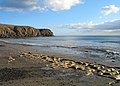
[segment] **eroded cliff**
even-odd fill
[[[0,38],[14,38],[29,37],[35,37],[44,36],[42,37],[47,36],[53,36],[53,32],[49,29],[37,29],[33,27],[29,26],[20,26],[10,25],[4,24],[0,24]]]

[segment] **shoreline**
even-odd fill
[[[20,52],[29,52],[41,54],[52,56],[65,58],[77,61],[92,62],[96,62],[91,59],[92,60],[90,60],[78,58],[75,58],[71,56],[57,53],[45,52],[41,52],[37,50],[32,48],[33,47],[28,46],[13,44],[6,43],[2,42],[0,42],[0,60],[1,58],[0,65],[0,73],[2,73],[3,75],[0,75],[0,85],[3,86],[23,86],[23,84],[26,86],[34,86],[32,85],[39,86],[53,86],[53,83],[57,86],[64,86],[62,85],[69,86],[96,86],[97,83],[97,86],[109,86],[109,82],[113,81],[112,79],[104,77],[94,75],[88,76],[84,76],[84,73],[86,72],[76,70],[68,69],[58,68],[54,69],[50,67],[52,66],[47,62],[42,62],[42,61],[37,59],[37,60],[30,59],[26,58],[19,57]],[[13,57],[16,60],[8,64],[9,56]],[[3,79],[4,73],[3,72],[8,73],[8,77],[6,77]],[[113,85],[118,86],[120,85],[120,83],[116,83]],[[16,75],[12,75],[14,72]],[[6,71],[10,71],[10,73],[8,72]],[[56,80],[56,83],[53,82],[55,82]],[[17,75],[17,77],[15,76]],[[9,78],[10,77],[12,78]],[[33,84],[30,84],[31,83]]]
[[[99,64],[103,64],[103,62],[105,66],[106,65],[116,67],[120,67],[119,61],[120,63],[120,61],[112,59],[106,59],[102,60],[104,59],[95,58],[81,57],[79,55],[67,54],[66,54],[62,52],[49,51],[51,50],[47,51],[45,49],[41,49],[45,47],[42,47],[40,49],[36,48],[38,46],[36,45],[37,46],[32,45],[22,44],[13,43],[9,43],[5,41],[4,43],[4,41],[0,41],[2,43],[6,44],[11,45],[16,48],[18,47],[16,46],[21,46],[27,48],[29,48],[30,52],[42,54],[53,56],[66,58],[70,59],[83,61],[87,62],[91,62],[94,63],[94,62]],[[87,50],[87,46],[81,46],[80,48],[84,51],[86,48]],[[24,51],[27,49],[22,49]],[[101,51],[103,51],[102,48]],[[98,50],[97,48],[96,50]],[[92,51],[92,48],[91,49]],[[115,62],[112,62],[113,61]]]

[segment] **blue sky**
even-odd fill
[[[25,25],[32,26],[37,28],[46,27],[44,28],[49,28],[53,31],[55,35],[119,35],[120,33],[120,0],[76,0],[0,0],[0,23],[10,24],[21,25]]]

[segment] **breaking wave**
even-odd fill
[[[9,43],[8,42],[7,40],[0,39],[1,42]]]
[[[73,46],[67,45],[69,46],[63,45],[51,45],[39,43],[31,43],[23,42],[24,45],[36,46],[45,47],[55,47],[68,48],[79,48],[79,46]]]

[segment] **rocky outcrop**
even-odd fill
[[[49,29],[37,29],[33,27],[29,26],[18,26],[12,25],[0,24],[0,38],[15,38],[30,37],[35,37],[44,36],[42,37],[47,36],[53,36],[53,32]]]

